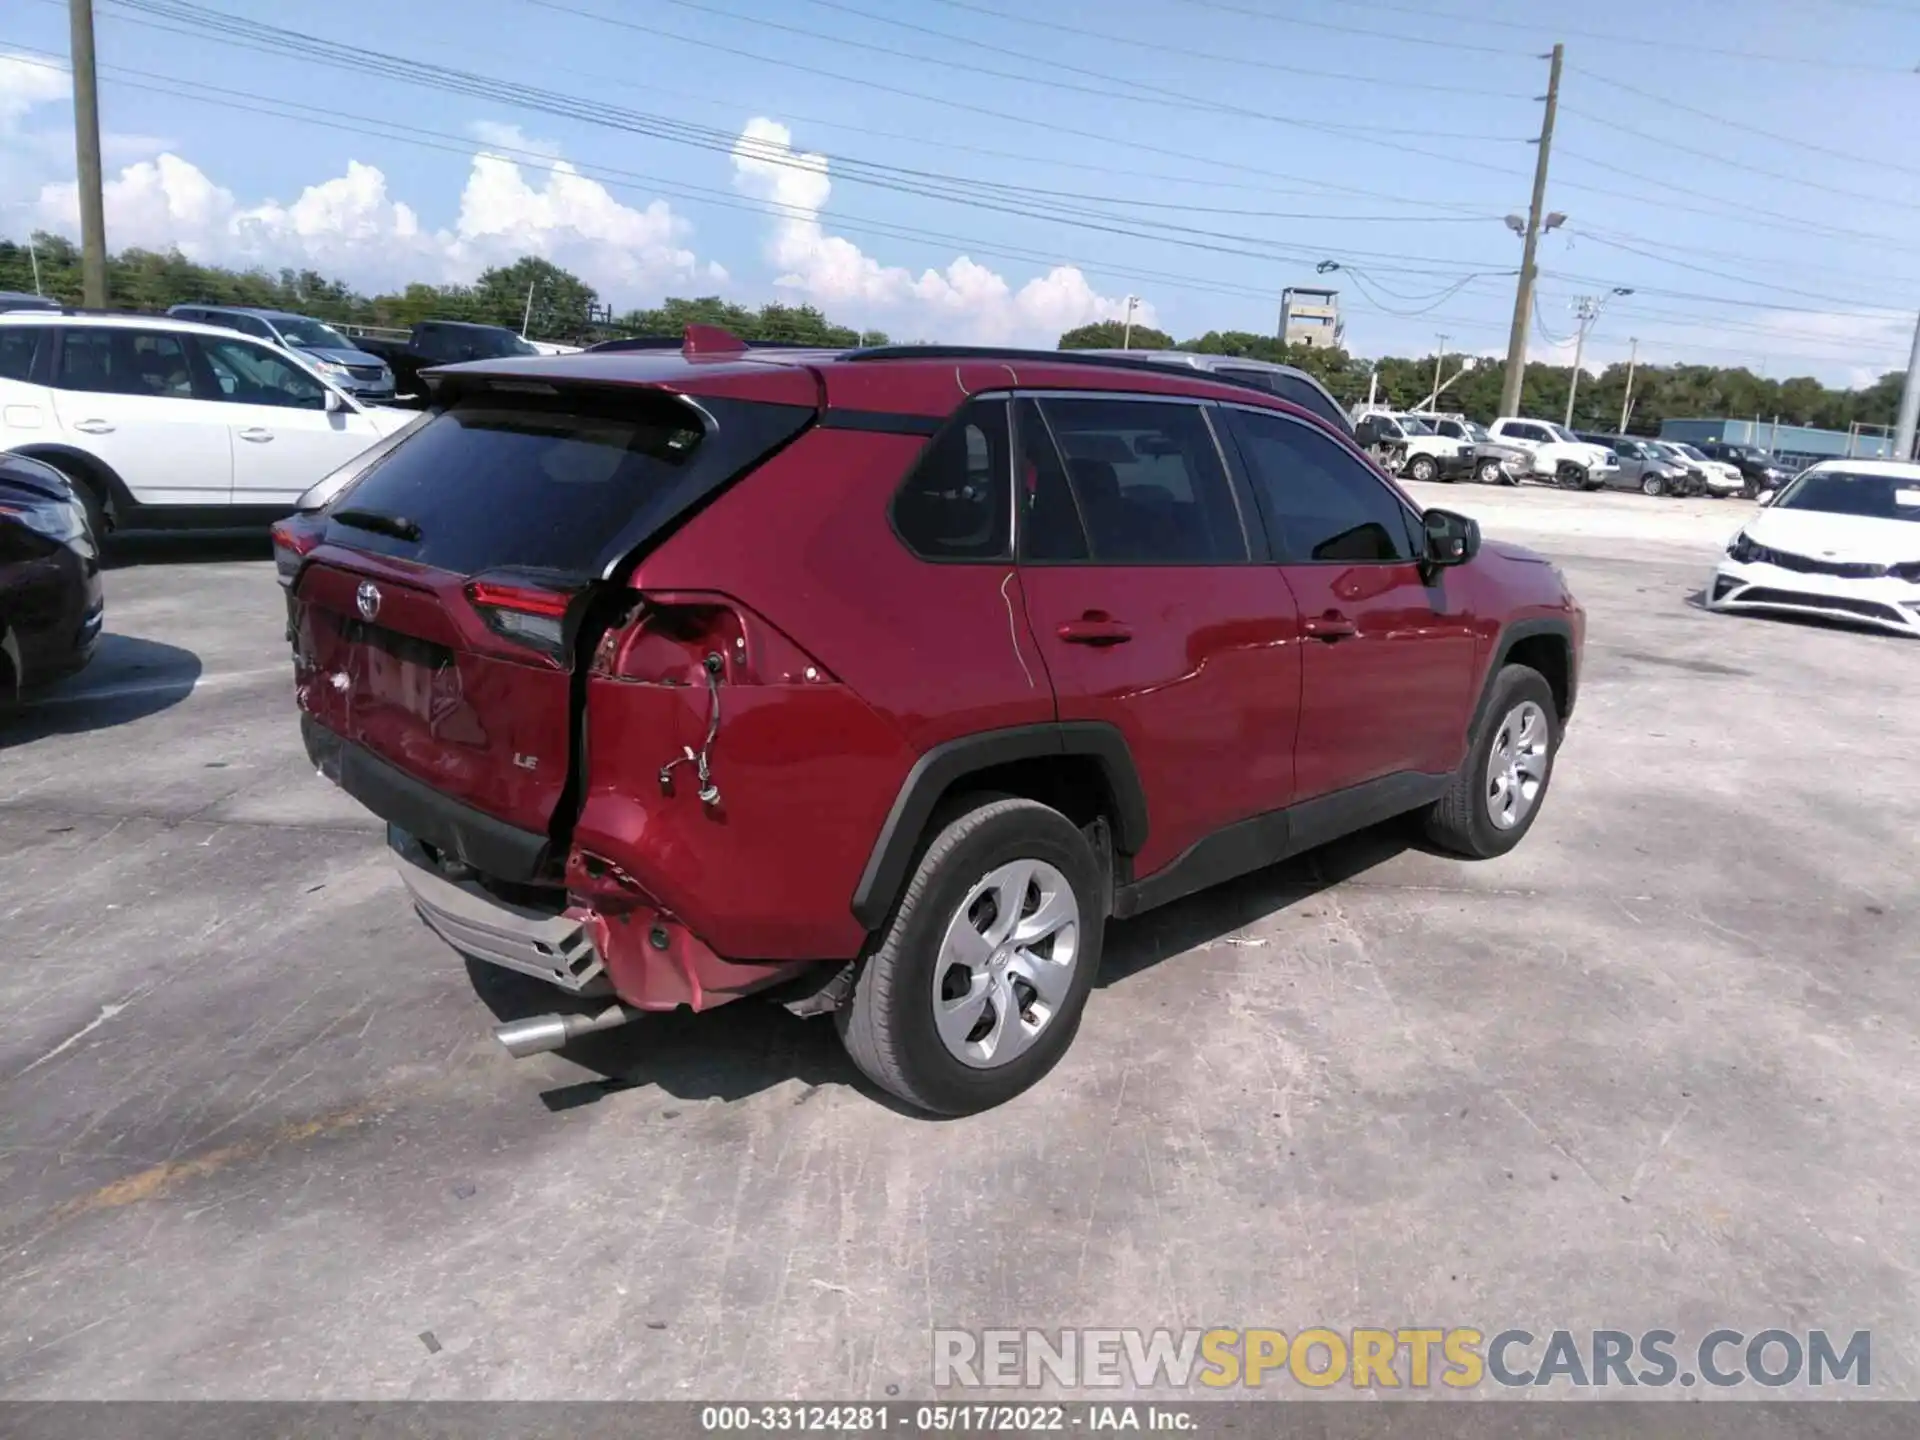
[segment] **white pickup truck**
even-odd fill
[[[1356,418],[1355,441],[1372,452],[1390,472],[1418,481],[1453,480],[1473,473],[1474,446],[1436,433],[1429,416],[1363,408]]]
[[[1497,442],[1518,446],[1531,453],[1531,477],[1571,489],[1598,489],[1607,484],[1618,468],[1618,459],[1610,449],[1582,441],[1572,431],[1554,422],[1514,417],[1499,417],[1489,428],[1490,437]]]

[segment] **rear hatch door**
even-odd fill
[[[449,373],[436,414],[334,498],[314,522],[324,527],[293,582],[298,694],[316,761],[373,811],[493,873],[541,871],[571,824],[585,655],[625,593],[622,583],[636,560],[721,489],[798,434],[816,414],[817,381],[804,368],[761,366],[760,374],[696,376],[679,389]]]

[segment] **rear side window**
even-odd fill
[[[188,399],[193,397],[192,371],[183,338],[171,333],[102,327],[67,329],[64,334],[56,386],[68,390]]]
[[[1275,394],[1325,420],[1343,433],[1351,435],[1354,431],[1351,422],[1317,387],[1292,375],[1275,375],[1272,388]]]
[[[934,438],[893,498],[893,524],[904,543],[919,557],[938,561],[1002,561],[1010,555],[1011,472],[1006,404],[1000,401],[979,401],[966,406]]]
[[[0,328],[0,379],[26,382],[30,377],[40,336],[47,331],[37,326],[28,326]]]
[[[1201,408],[1193,404],[1113,398],[1047,399],[1039,405],[1059,450],[1095,564],[1211,564],[1247,561],[1247,543],[1229,483]]]
[[[701,397],[700,404],[717,422],[710,434],[694,408],[663,392],[626,390],[541,396],[482,392],[439,413],[328,504],[328,541],[468,575],[494,569],[526,569],[577,580],[607,576],[627,556],[798,433],[815,412],[809,407]]]
[[[1230,413],[1232,428],[1283,563],[1402,562],[1413,558],[1408,516],[1404,508],[1368,468],[1332,439],[1302,423],[1279,416],[1235,410]]]

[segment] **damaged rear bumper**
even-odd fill
[[[390,823],[387,838],[401,879],[422,921],[459,953],[542,981],[581,1000],[614,1001],[633,1013],[689,1008],[702,1011],[772,985],[814,967],[815,962],[740,962],[722,958],[688,929],[659,908],[637,901],[617,907],[580,903],[581,896],[568,895],[563,906],[535,907],[504,899],[464,866],[445,864],[431,848],[406,830]]]

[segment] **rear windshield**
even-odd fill
[[[434,417],[328,506],[328,541],[464,574],[504,568],[537,570],[582,579],[606,576],[622,556],[796,433],[814,413],[810,408],[738,401],[702,400],[702,408],[719,423],[710,429],[694,406],[661,391],[627,390],[610,394],[545,397],[494,394],[456,403]]]

